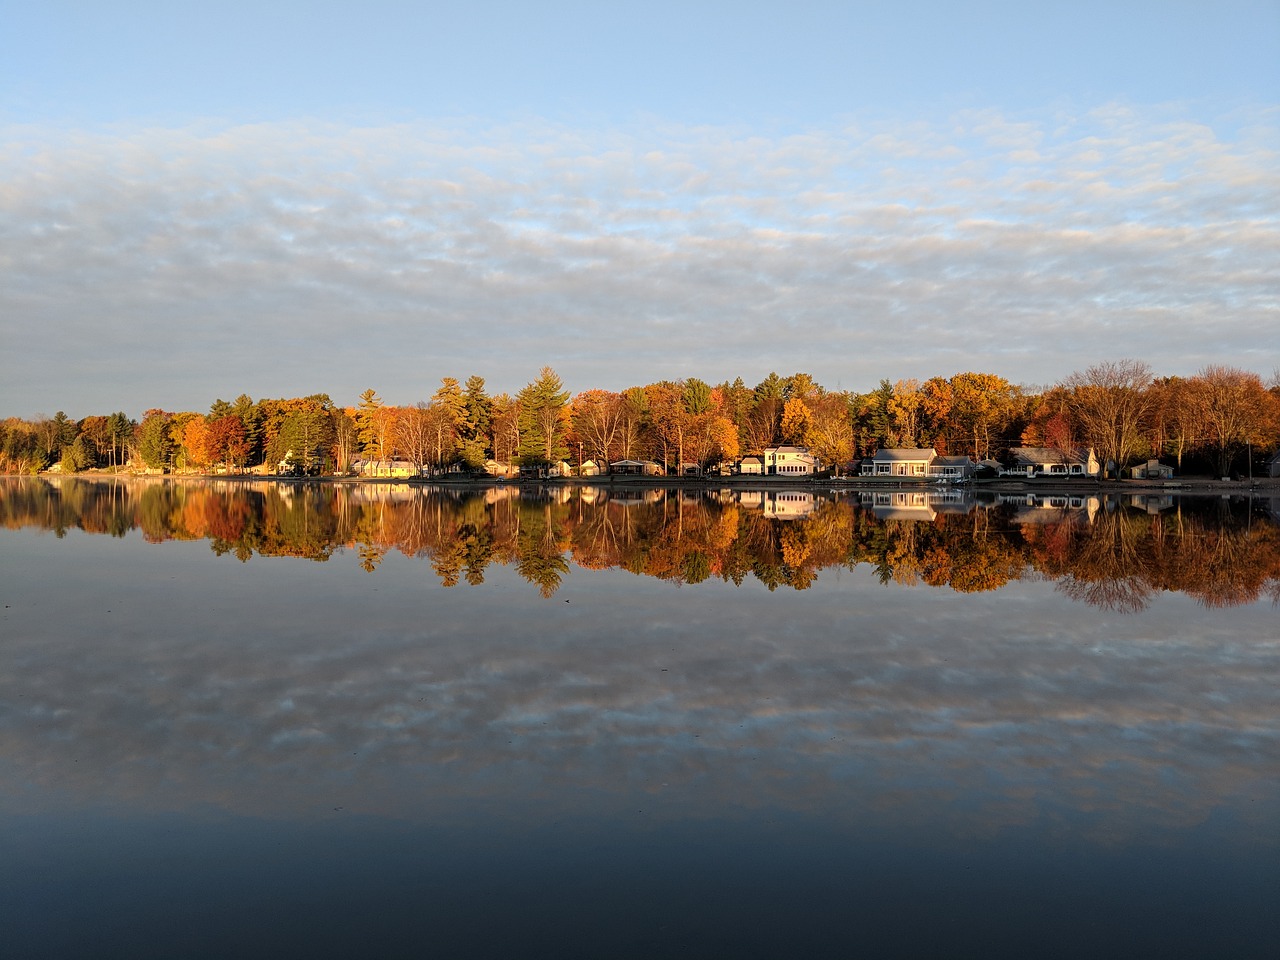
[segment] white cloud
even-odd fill
[[[64,407],[75,416],[121,406],[205,407],[218,394],[288,395],[326,390],[345,402],[370,384],[393,402],[422,399],[440,376],[481,373],[498,389],[516,389],[549,361],[575,390],[696,374],[709,380],[806,369],[827,385],[866,389],[879,379],[986,369],[1020,381],[1049,382],[1110,355],[1141,356],[1161,372],[1188,373],[1211,361],[1268,371],[1280,363],[1275,254],[1280,236],[1280,151],[1268,111],[1236,118],[1231,139],[1163,110],[1108,106],[1085,115],[1038,120],[976,111],[931,124],[846,124],[775,138],[756,131],[666,126],[598,131],[531,122],[503,127],[410,125],[350,129],[320,122],[89,131],[13,128],[0,137],[0,322],[5,342],[3,412],[24,414]]]

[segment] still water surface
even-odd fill
[[[780,957],[1274,957],[1280,926],[1280,512],[1268,500],[1163,499],[677,490],[432,491],[384,486],[0,482],[0,920],[8,957]]]

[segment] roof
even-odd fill
[[[616,467],[619,466],[635,466],[637,467],[644,466],[644,462],[633,460],[619,460],[611,463],[610,466]]]
[[[807,447],[790,445],[781,445],[781,446],[766,448],[766,452],[794,454],[809,455],[809,451]]]
[[[881,448],[870,459],[877,461],[908,461],[921,460],[930,461],[937,457],[937,451],[933,448]]]
[[[938,455],[932,460],[932,464],[960,466],[974,465],[973,461],[966,455],[948,456]]]
[[[742,458],[741,463],[744,464],[751,464],[760,465],[762,462],[760,458],[753,456]]]

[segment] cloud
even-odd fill
[[[325,564],[212,556],[205,543],[150,544],[71,534],[65,541],[16,531],[6,549],[23,557],[5,614],[8,668],[0,683],[0,805],[11,813],[79,809],[105,803],[144,813],[218,807],[238,814],[310,818],[335,807],[412,821],[445,822],[481,809],[519,822],[626,811],[642,793],[662,794],[662,818],[740,817],[766,806],[869,829],[938,827],[958,836],[989,836],[1019,825],[1051,823],[1074,838],[1109,843],[1181,831],[1223,810],[1257,824],[1249,839],[1274,836],[1277,723],[1273,685],[1280,647],[1264,640],[1274,612],[1266,605],[1207,613],[1186,596],[1162,595],[1116,639],[1114,625],[1082,613],[1047,583],[1025,581],[984,596],[880,584],[871,569],[823,579],[803,595],[707,582],[685,591],[619,571],[572,570],[563,591],[574,603],[544,602],[509,568],[493,566],[479,588],[435,589],[426,559],[389,554],[371,578],[348,556]],[[78,603],[49,604],[50,583]]]
[[[1231,136],[1180,118],[1176,110],[1108,105],[1088,113],[1027,118],[974,110],[931,123],[849,123],[790,134],[665,124],[596,130],[531,121],[503,126],[407,124],[360,128],[315,122],[84,131],[15,126],[0,136],[0,320],[7,349],[0,406],[19,415],[65,406],[74,416],[120,406],[204,409],[217,394],[290,395],[326,390],[344,402],[370,384],[395,403],[423,399],[441,376],[481,373],[498,389],[515,390],[550,361],[574,389],[624,386],[670,376],[759,378],[769,371],[807,370],[828,386],[867,389],[880,379],[988,369],[1017,381],[1051,382],[1110,355],[1143,357],[1161,373],[1190,373],[1209,361],[1268,371],[1280,362],[1274,336],[1280,289],[1274,275],[1280,179],[1273,111],[1232,117]]]

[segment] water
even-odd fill
[[[0,920],[7,957],[306,957],[1275,956],[1280,886],[1280,525],[1269,501],[929,496],[638,490],[438,492],[381,487],[7,482],[0,484]]]

